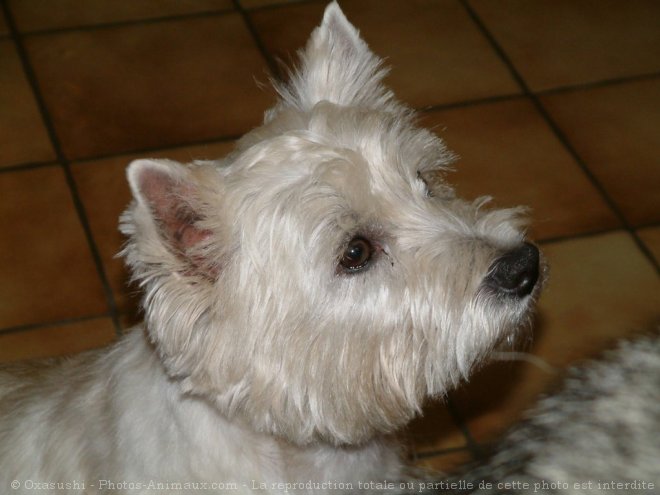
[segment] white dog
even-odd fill
[[[415,125],[413,114],[381,83],[386,71],[333,2],[301,55],[300,66],[288,84],[276,84],[282,100],[266,114],[263,126],[247,134],[226,160],[182,165],[168,160],[139,160],[129,165],[128,176],[135,200],[122,218],[121,229],[130,238],[123,254],[144,291],[145,323],[110,349],[40,366],[14,368],[0,374],[0,486],[3,493],[30,492],[37,489],[59,493],[174,493],[222,490],[265,493],[290,491],[329,492],[394,488],[408,475],[398,448],[387,437],[419,413],[425,398],[440,396],[470,374],[495,346],[513,338],[532,310],[544,268],[537,248],[525,241],[519,209],[487,211],[484,199],[471,203],[457,198],[442,177],[452,157],[440,139]]]

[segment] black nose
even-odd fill
[[[539,275],[539,252],[537,248],[531,244],[524,242],[521,246],[507,252],[495,261],[491,266],[489,274],[486,276],[485,283],[500,293],[518,297],[523,297],[530,294],[537,282]]]

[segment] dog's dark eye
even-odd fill
[[[361,237],[354,237],[349,243],[341,257],[340,264],[346,271],[352,272],[360,270],[368,265],[373,255],[373,247],[369,241]]]

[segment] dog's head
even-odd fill
[[[288,84],[277,84],[281,101],[266,114],[264,125],[245,136],[226,160],[185,165],[163,160],[138,160],[129,167],[128,176],[136,200],[123,217],[122,229],[130,238],[124,253],[136,279],[143,285],[147,329],[172,377],[180,382],[184,391],[210,398],[225,415],[242,418],[255,428],[300,443],[321,439],[337,443],[357,443],[405,424],[419,409],[425,397],[440,395],[465,377],[500,342],[513,334],[527,320],[539,287],[539,250],[524,241],[519,210],[485,210],[483,200],[468,203],[456,197],[443,176],[453,158],[439,138],[415,125],[413,112],[397,101],[382,82],[386,71],[333,2],[301,55],[301,63]]]

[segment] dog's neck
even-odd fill
[[[152,470],[155,476],[162,471],[162,466],[145,466],[143,459],[149,459],[147,451],[154,452],[154,442],[161,453],[160,460],[169,472],[176,472],[183,478],[193,473],[196,479],[233,481],[241,488],[256,489],[251,483],[265,483],[269,491],[272,484],[284,479],[294,482],[345,480],[356,484],[363,479],[400,479],[401,460],[385,440],[378,438],[362,446],[341,448],[320,442],[304,446],[298,446],[267,434],[254,431],[243,421],[224,417],[209,401],[184,393],[175,379],[168,377],[153,347],[147,340],[141,328],[137,328],[118,343],[115,351],[123,357],[118,361],[101,358],[106,366],[103,372],[118,385],[109,390],[115,400],[124,404],[123,417],[117,422],[118,438],[136,438],[145,448],[144,457],[135,452],[136,473]],[[321,455],[326,460],[322,466],[313,461]],[[148,422],[136,420],[150,417]]]

